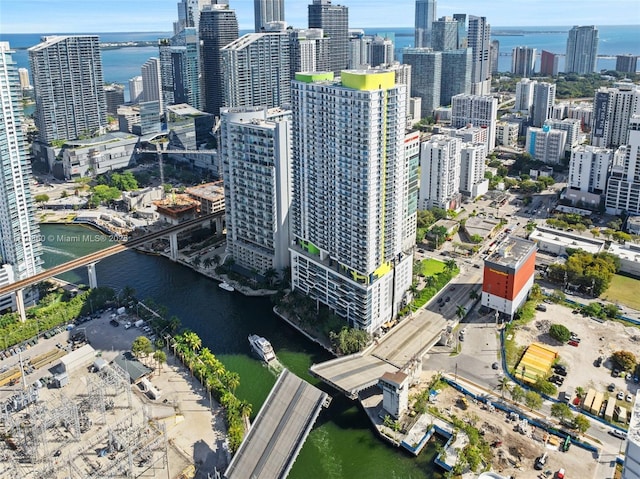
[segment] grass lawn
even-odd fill
[[[601,299],[605,299],[612,302],[621,304],[637,310],[640,309],[640,296],[637,291],[640,291],[640,280],[621,275],[614,275],[609,288],[601,295]]]
[[[431,258],[427,259],[421,261],[421,272],[425,277],[432,276],[441,272],[445,270],[445,263]]]

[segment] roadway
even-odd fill
[[[395,372],[409,365],[411,361],[421,358],[441,337],[448,324],[454,324],[458,319],[456,315],[458,305],[469,307],[471,302],[470,295],[471,290],[478,290],[481,279],[481,270],[469,267],[466,263],[461,263],[461,274],[445,288],[424,307],[408,319],[404,320],[383,337],[378,343],[363,353],[348,356],[313,365],[310,369],[311,373],[352,398],[357,397],[357,393],[377,383],[379,378],[386,372]],[[441,307],[437,301],[439,297],[443,298]]]
[[[274,479],[286,477],[294,462],[322,407],[328,404],[329,396],[285,369],[281,374],[262,407],[239,449],[234,456],[223,476],[227,479]]]
[[[145,243],[199,224],[220,216],[224,216],[224,211],[203,216],[174,225],[162,230],[147,234],[113,246],[102,250],[67,262],[44,271],[28,278],[11,283],[0,287],[0,297],[28,287],[50,278],[64,273],[80,267],[95,263],[105,258],[119,253],[127,249],[138,247]]]

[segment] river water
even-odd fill
[[[155,302],[166,306],[170,314],[179,317],[183,326],[196,332],[202,338],[202,343],[221,359],[227,368],[240,374],[241,382],[236,395],[253,403],[255,416],[275,381],[275,375],[251,356],[247,336],[254,333],[267,337],[271,342],[281,363],[302,378],[323,389],[334,397],[330,407],[320,415],[288,477],[292,479],[378,479],[442,478],[433,466],[434,448],[428,448],[417,458],[384,443],[372,432],[366,415],[358,406],[308,374],[308,368],[313,364],[331,358],[324,350],[307,340],[272,313],[270,301],[265,298],[250,298],[221,290],[216,283],[184,266],[173,263],[166,258],[127,251],[101,261],[97,266],[98,284],[118,290],[128,285],[134,288],[140,299],[152,298]],[[83,226],[57,225],[40,225],[44,241],[44,267],[47,268],[111,245],[106,241],[95,241],[102,236]],[[86,268],[63,274],[62,279],[77,283],[88,284]]]

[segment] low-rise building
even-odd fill
[[[206,215],[226,210],[225,209],[225,205],[224,186],[222,181],[216,181],[218,182],[213,182],[190,187],[185,190],[190,196],[200,202],[200,210],[201,214]]]
[[[520,124],[512,122],[501,121],[496,124],[496,145],[511,147],[517,146],[517,143],[519,134]]]
[[[605,241],[594,238],[589,238],[569,232],[561,230],[543,227],[538,227],[529,235],[529,239],[537,244],[539,251],[552,253],[558,255],[565,255],[567,248],[572,249],[580,249],[593,254],[604,251]]]
[[[620,272],[640,278],[640,246],[628,242],[624,244],[620,244],[612,242],[607,251],[620,259]]]
[[[534,242],[520,238],[509,236],[503,241],[485,258],[482,291],[482,305],[497,312],[510,319],[524,303],[533,285],[535,269],[535,261],[537,248]]]
[[[564,157],[567,134],[565,130],[554,130],[547,125],[541,128],[530,127],[527,131],[525,151],[529,153],[536,160],[541,161],[547,164],[559,164]]]
[[[401,371],[395,372],[386,372],[379,380],[378,386],[383,390],[383,409],[396,419],[403,415],[408,407],[409,376]]]
[[[97,137],[84,140],[73,140],[67,141],[62,149],[62,160],[56,160],[50,166],[54,176],[68,179],[95,176],[111,171],[136,165],[135,156],[139,140],[137,136],[121,132],[113,132]]]

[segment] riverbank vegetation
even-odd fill
[[[174,337],[172,345],[175,354],[189,369],[222,406],[226,413],[225,418],[227,423],[229,447],[232,453],[236,452],[242,441],[245,431],[245,418],[251,415],[252,408],[251,404],[236,397],[234,392],[240,383],[240,377],[236,372],[228,371],[222,363],[208,348],[202,348],[202,341],[196,333],[187,330]]]
[[[19,313],[10,313],[0,316],[0,336],[5,341],[1,344],[5,349],[21,343],[55,328],[72,322],[78,317],[90,314],[116,301],[116,295],[113,289],[106,287],[101,287],[75,294],[60,288],[47,292],[52,283],[44,283],[46,286],[40,288],[42,298],[35,307],[26,310],[27,321],[21,322]]]

